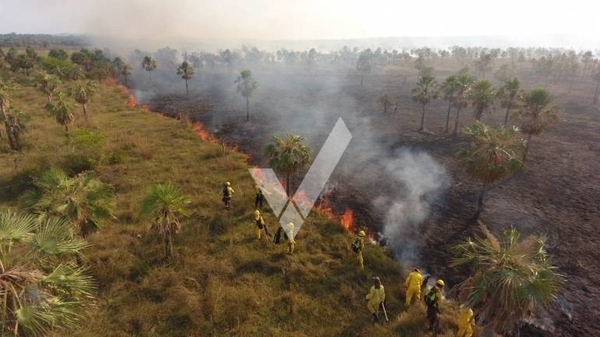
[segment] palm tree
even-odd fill
[[[10,106],[10,96],[9,92],[14,90],[13,86],[0,80],[0,113],[3,115],[1,116],[4,120],[8,119],[6,115]]]
[[[142,68],[149,73],[150,81],[152,81],[151,74],[151,72],[155,70],[157,67],[157,63],[155,59],[149,56],[145,56],[143,59],[142,64]]]
[[[190,202],[189,198],[185,195],[176,187],[169,183],[152,185],[146,197],[142,203],[141,210],[143,214],[150,215],[154,217],[151,228],[164,238],[165,246],[166,259],[172,258],[172,235],[178,233],[180,226],[179,217],[189,215],[188,207]]]
[[[518,104],[516,100],[521,93],[520,82],[515,76],[511,79],[505,80],[502,87],[498,90],[497,94],[501,101],[501,106],[507,108],[504,121],[504,126],[507,126],[510,110]]]
[[[126,85],[128,85],[128,83],[127,79],[130,74],[131,76],[132,66],[126,63],[122,63],[120,68],[120,72],[124,77],[125,86]]]
[[[38,89],[46,95],[48,103],[51,103],[51,99],[53,95],[61,84],[60,80],[57,76],[49,74],[45,74],[44,76],[40,78],[39,83]]]
[[[290,176],[297,173],[302,169],[309,165],[310,161],[311,149],[304,143],[304,138],[298,135],[287,134],[285,137],[273,136],[265,151],[270,166],[275,170],[285,175],[286,179],[286,191],[288,196],[291,196],[290,191]]]
[[[468,105],[468,99],[471,88],[472,83],[474,79],[470,76],[467,69],[463,69],[460,73],[456,75],[456,95],[454,99],[454,106],[457,110],[454,129],[453,136],[458,136],[458,127],[459,117],[461,109]]]
[[[252,75],[250,70],[243,70],[235,81],[237,85],[236,88],[237,92],[241,94],[246,100],[247,121],[249,121],[249,98],[257,87],[258,87],[258,83],[254,79]]]
[[[71,221],[78,230],[80,235],[84,237],[90,232],[99,228],[106,219],[113,218],[114,202],[114,192],[111,186],[102,182],[91,172],[83,172],[71,178],[63,170],[56,168],[51,168],[34,179],[33,184],[36,189],[25,195],[23,199],[26,208],[37,214],[40,219],[56,216],[63,217]]]
[[[77,103],[81,104],[83,110],[84,116],[87,120],[87,105],[91,100],[91,98],[95,95],[97,91],[97,87],[95,83],[91,81],[87,81],[85,84],[79,83],[73,88],[69,91],[69,95],[74,98]]]
[[[443,82],[441,86],[441,90],[444,96],[443,98],[448,101],[447,115],[445,132],[448,133],[449,129],[449,121],[450,117],[451,109],[454,105],[455,96],[459,88],[459,84],[457,81],[457,75],[451,75]]]
[[[471,142],[470,147],[459,152],[458,156],[460,163],[466,170],[467,174],[476,180],[482,182],[482,188],[478,198],[476,211],[473,217],[476,220],[479,216],[483,208],[484,198],[490,184],[494,183],[514,174],[520,170],[523,164],[520,158],[522,147],[521,141],[516,130],[503,127],[493,128],[476,121],[474,125],[465,129],[465,133],[470,137]]]
[[[493,105],[496,98],[496,93],[493,87],[491,82],[487,79],[481,79],[474,83],[470,92],[468,98],[474,108],[476,121],[480,121],[484,113],[489,110],[492,105]]]
[[[73,237],[69,224],[66,220],[49,219],[40,224],[32,215],[23,215],[5,211],[0,213],[0,290],[0,334],[8,336],[47,336],[53,328],[74,329],[82,318],[87,301],[91,299],[95,286],[93,279],[88,275],[86,269],[75,265],[70,257],[79,257],[82,250],[88,246],[85,241]]]
[[[185,80],[186,88],[186,94],[189,94],[188,85],[188,80],[192,78],[194,73],[194,69],[187,61],[183,61],[180,67],[177,68],[177,73],[181,78]]]
[[[62,92],[57,92],[57,103],[47,103],[46,108],[55,118],[58,123],[64,126],[66,131],[69,132],[69,127],[74,121],[74,116],[72,112],[72,103],[66,98]]]
[[[486,335],[491,335],[495,332],[505,335],[514,332],[518,323],[525,318],[532,312],[547,307],[556,300],[563,282],[564,278],[551,263],[550,259],[545,249],[547,238],[533,235],[521,241],[519,231],[515,229],[504,229],[500,238],[493,235],[482,223],[483,237],[476,236],[474,240],[469,239],[453,248],[457,257],[453,261],[453,266],[466,265],[472,267],[473,277],[468,279],[468,285],[464,287],[466,302],[470,307],[475,308],[479,323],[483,325]]]
[[[524,94],[522,100],[522,106],[518,113],[519,119],[523,121],[521,127],[522,132],[528,135],[525,151],[522,160],[525,161],[531,144],[531,139],[533,135],[538,135],[549,125],[558,122],[558,117],[559,107],[553,103],[554,97],[547,91],[543,88],[537,88]]]
[[[426,71],[422,73],[422,74],[413,90],[413,100],[418,102],[422,107],[422,114],[421,118],[420,131],[424,131],[424,125],[425,109],[428,104],[433,100],[439,98],[439,86],[435,78],[430,71]]]
[[[384,114],[387,113],[387,107],[393,103],[393,99],[391,95],[387,93],[385,93],[380,96],[379,96],[378,100],[383,104],[383,110]]]

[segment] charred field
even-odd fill
[[[352,71],[293,71],[267,66],[252,71],[260,86],[250,100],[250,119],[246,122],[245,101],[235,90],[236,71],[200,70],[190,83],[190,93],[186,95],[183,81],[165,70],[165,76],[151,82],[141,75],[134,78],[132,89],[140,103],[166,115],[198,121],[220,142],[232,146],[249,155],[249,164],[260,167],[268,167],[263,152],[271,136],[288,132],[302,135],[316,155],[338,118],[342,118],[354,137],[329,181],[320,200],[320,207],[331,211],[331,217],[353,211],[349,230],[366,229],[374,239],[383,239],[401,262],[421,265],[428,273],[447,279],[452,287],[466,278],[460,270],[450,267],[453,246],[476,232],[477,226],[469,220],[474,213],[479,185],[470,179],[458,165],[456,153],[469,142],[464,136],[452,137],[452,122],[449,133],[445,132],[447,101],[437,100],[427,107],[424,132],[418,131],[421,113],[419,105],[411,100],[411,91],[417,80],[417,71],[409,67],[386,68],[364,77],[363,81]],[[559,269],[567,278],[564,292],[551,310],[536,317],[533,327],[522,332],[529,336],[558,336],[595,335],[600,333],[599,312],[594,306],[600,299],[600,273],[597,269],[600,213],[598,174],[600,170],[600,108],[590,103],[594,85],[582,80],[555,81],[534,74],[525,67],[518,74],[524,88],[545,87],[553,94],[562,109],[560,122],[534,138],[525,168],[514,177],[494,185],[487,196],[481,219],[494,233],[513,226],[525,235],[535,233],[548,236],[548,249]],[[499,125],[503,121],[504,109],[498,106],[483,117],[484,124]],[[435,74],[440,82],[459,68],[442,64]],[[463,110],[458,129],[474,122],[471,107]],[[384,93],[390,93],[397,102],[385,111],[378,98]],[[409,218],[401,214],[412,214],[415,206],[421,213]],[[297,187],[302,177],[294,177],[293,186]]]

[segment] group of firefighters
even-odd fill
[[[440,306],[444,299],[443,292],[445,283],[442,279],[438,279],[433,287],[427,290],[423,298],[427,309],[427,318],[429,322],[429,327],[435,337],[439,331],[439,324]],[[406,290],[405,295],[405,308],[410,307],[412,303],[420,302],[423,289],[427,286],[428,276],[424,279],[418,267],[413,267],[403,285]],[[385,290],[379,277],[373,277],[374,283],[366,297],[367,306],[373,317],[375,323],[379,321],[378,313],[381,308],[387,322],[388,318],[385,306]],[[257,239],[261,241],[263,229],[266,235],[271,236],[260,211],[264,200],[264,195],[260,186],[256,186],[255,203],[255,209],[252,220],[255,225],[255,234]],[[465,305],[461,305],[458,320],[458,328],[457,337],[471,337],[473,333],[474,318],[472,309]],[[274,243],[279,244],[282,233],[288,241],[288,254],[292,254],[295,248],[294,231],[294,224],[291,222],[285,225],[280,226],[274,236]],[[352,245],[352,249],[356,253],[359,269],[364,269],[364,259],[362,253],[365,246],[364,242],[366,235],[365,230],[360,230]],[[226,210],[230,210],[231,198],[234,192],[230,182],[226,182],[223,186],[222,193],[222,200]]]

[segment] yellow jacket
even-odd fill
[[[472,324],[473,318],[473,313],[472,309],[466,306],[462,307],[461,307],[459,315],[458,323],[459,327],[464,327],[468,325]]]
[[[415,271],[412,271],[407,277],[404,283],[404,286],[408,288],[413,288],[420,289],[422,282],[422,276],[419,272]]]
[[[369,292],[370,293],[366,295],[366,299],[369,300],[369,305],[373,305],[377,306],[382,302],[385,300],[385,292],[384,287],[382,284],[379,289],[375,288],[375,286],[372,286]]]

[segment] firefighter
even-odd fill
[[[255,209],[262,209],[263,205],[264,197],[263,191],[259,185],[256,185],[255,204]]]
[[[294,232],[294,223],[292,222],[288,222],[283,229],[286,236],[288,240],[288,254],[290,254],[291,255],[294,251],[295,247]]]
[[[364,268],[364,261],[362,253],[364,249],[364,238],[366,234],[364,230],[360,230],[357,235],[352,245],[352,249],[357,255],[357,262],[358,260],[359,269],[363,270]]]
[[[231,198],[235,191],[234,190],[231,186],[231,182],[227,182],[223,185],[222,194],[222,200],[226,210],[229,210],[231,202]]]
[[[439,333],[439,321],[440,307],[443,300],[443,289],[445,285],[445,281],[438,279],[434,287],[433,286],[425,296],[425,303],[427,307],[427,317],[434,337]]]
[[[409,307],[412,301],[413,295],[417,301],[420,301],[421,297],[422,276],[418,267],[413,267],[412,271],[408,275],[404,283],[404,286],[406,290],[405,297],[405,307]]]
[[[366,296],[366,300],[368,300],[367,306],[372,315],[373,315],[374,323],[378,322],[379,319],[378,314],[379,308],[383,303],[385,299],[385,291],[383,285],[382,285],[379,277],[373,277],[374,285],[370,289],[369,293]]]
[[[456,337],[472,337],[473,333],[474,317],[472,309],[466,305],[462,304],[460,307],[458,322],[458,331]]]
[[[259,210],[255,210],[253,218],[253,220],[256,225],[255,231],[257,240],[261,239],[262,230],[264,229],[266,235],[269,235],[266,225],[266,224]]]

